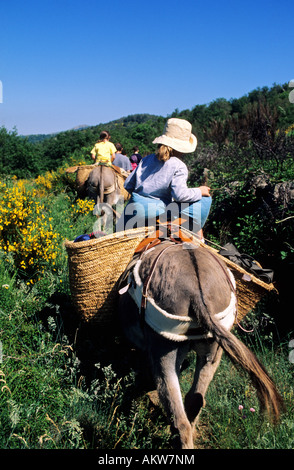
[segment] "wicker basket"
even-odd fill
[[[65,241],[65,246],[68,254],[69,276],[70,287],[73,305],[77,313],[82,320],[86,322],[96,322],[100,325],[109,325],[113,319],[118,295],[117,288],[118,280],[132,258],[135,250],[139,243],[148,235],[154,231],[154,227],[143,227],[113,234],[99,238],[81,242]]]
[[[261,299],[265,295],[269,292],[275,290],[277,293],[276,289],[272,283],[268,284],[264,282],[252,274],[225,257],[220,255],[217,250],[206,244],[201,243],[199,244],[220,258],[229,268],[234,276],[236,282],[237,300],[237,322],[240,322],[255,306]]]
[[[83,321],[99,323],[99,325],[109,325],[113,319],[118,295],[117,288],[118,281],[132,258],[136,248],[144,238],[154,232],[154,227],[145,227],[126,231],[87,241],[79,242],[66,241],[65,246],[68,252],[69,278],[72,300],[77,313]],[[266,293],[275,289],[274,285],[265,283],[228,259],[220,255],[217,250],[208,245],[201,242],[194,237],[195,243],[203,247],[221,259],[233,273],[236,283],[238,304],[237,321],[239,322],[250,312]]]
[[[76,173],[76,179],[77,189],[78,191],[82,191],[84,188],[84,186],[91,172],[95,167],[97,165],[91,164],[93,165],[86,165],[78,166]]]
[[[127,178],[122,175],[118,174],[117,175],[119,188],[121,193],[124,198],[124,201],[126,201],[130,199],[130,193],[124,188],[124,184],[126,179]]]

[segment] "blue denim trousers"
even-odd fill
[[[198,201],[191,203],[185,203],[173,202],[167,205],[163,201],[152,198],[139,195],[135,193],[132,193],[131,197],[116,225],[116,232],[130,229],[138,227],[155,225],[155,222],[158,217],[161,222],[168,220],[172,221],[180,217],[186,221],[183,225],[184,226],[195,233],[199,231],[204,226],[210,211],[212,201],[210,197],[203,197]]]
[[[183,207],[183,203],[181,203],[180,214],[183,219],[188,219],[186,224],[182,224],[187,228],[196,233],[197,232],[204,227],[205,223],[207,219],[211,208],[212,200],[211,196],[206,196],[193,203],[185,203],[187,207]]]

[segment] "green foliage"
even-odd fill
[[[290,129],[294,122],[294,107],[289,101],[289,90],[288,85],[278,85],[274,84],[272,88],[257,89],[238,99],[227,100],[222,97],[206,105],[197,105],[190,110],[176,111],[170,116],[184,118],[190,121],[198,139],[198,149],[204,146],[215,145],[218,152],[223,152],[224,145],[227,153],[232,154],[231,145],[243,150],[243,155],[247,154],[247,162],[239,162],[247,165],[252,160],[252,156],[264,165],[269,159],[275,163],[276,169],[281,171],[285,161],[293,151],[293,134]],[[0,131],[0,174],[15,174],[19,177],[35,176],[43,172],[54,170],[63,165],[73,157],[78,158],[82,157],[90,162],[90,151],[99,137],[101,131],[105,129],[110,131],[113,143],[121,142],[128,156],[131,155],[133,146],[138,145],[142,155],[153,152],[155,148],[151,141],[162,132],[165,121],[164,117],[145,114],[137,114],[119,119],[111,122],[46,136],[29,136],[25,138],[18,136],[16,131],[8,132],[2,127]]]
[[[39,155],[37,150],[29,143],[27,139],[24,139],[17,135],[17,131],[8,132],[4,127],[0,127],[0,174],[13,174],[19,177],[28,177],[37,173],[38,169],[38,163]]]
[[[121,142],[129,156],[134,145],[138,145],[142,155],[154,151],[153,139],[162,132],[165,121],[163,117],[142,114],[125,117],[110,123],[48,136],[32,136],[24,138],[0,128],[1,213],[0,218],[0,339],[1,343],[0,382],[0,447],[11,449],[21,448],[40,449],[126,449],[130,448],[153,449],[170,448],[171,438],[164,414],[145,397],[138,386],[137,362],[133,363],[117,337],[107,338],[97,335],[94,341],[86,336],[84,343],[79,343],[80,326],[71,308],[67,261],[64,240],[93,231],[92,201],[76,199],[75,177],[65,172],[67,166],[90,162],[89,154],[102,129],[110,130],[112,142]],[[272,195],[290,187],[294,179],[293,140],[294,107],[289,103],[287,86],[275,85],[271,88],[258,89],[239,99],[228,100],[220,99],[206,105],[196,106],[191,110],[175,111],[172,116],[186,118],[191,122],[199,142],[196,153],[184,157],[190,171],[189,185],[194,186],[207,182],[213,191],[213,207],[204,231],[206,237],[219,245],[229,241],[267,266],[277,268],[276,281],[281,287],[292,279],[294,222],[293,199],[282,195],[276,201]],[[279,426],[274,428],[260,417],[256,394],[247,378],[241,375],[225,357],[208,391],[206,407],[201,414],[197,444],[206,448],[293,448],[293,365],[288,359],[288,340],[293,332],[288,324],[282,334],[273,315],[274,309],[280,314],[285,296],[282,289],[278,301],[274,295],[264,299],[246,319],[254,328],[254,334],[238,333],[266,366],[278,385],[286,402],[287,410]],[[21,235],[34,224],[39,235],[49,232],[56,235],[52,244],[48,238],[44,246],[38,242],[38,253],[28,249],[28,240]],[[187,392],[193,379],[195,355],[190,353],[190,366],[182,375],[182,390]],[[22,268],[20,256],[34,254],[30,272]],[[267,183],[258,189],[252,182],[261,175]],[[49,252],[56,255],[41,264]],[[95,360],[93,368],[88,365],[94,355]]]
[[[285,401],[287,412],[282,416],[280,424],[276,427],[267,420],[260,412],[256,391],[243,374],[239,372],[225,356],[223,359],[207,392],[207,405],[203,411],[199,425],[199,446],[212,449],[291,449],[294,442],[293,416],[294,412],[293,403],[293,395],[294,391],[292,382],[293,366],[288,360],[288,344],[283,345],[278,351],[274,351],[269,347],[262,345],[262,353],[253,338],[251,348],[268,370],[276,383],[280,384],[279,389]]]
[[[80,369],[80,362],[76,355],[75,349],[65,334],[63,318],[60,304],[50,302],[51,295],[60,290],[58,276],[48,271],[46,277],[32,286],[27,286],[25,282],[9,276],[1,264],[0,270],[0,314],[1,336],[0,395],[0,445],[2,449],[103,449],[154,448],[154,442],[160,447],[169,439],[164,419],[157,416],[150,420],[150,412],[145,399],[135,400],[133,394],[135,384],[133,371],[119,378],[111,366],[94,365],[98,376],[87,383]],[[42,312],[50,312],[44,319]],[[73,319],[71,312],[71,324]]]
[[[155,449],[170,448],[171,436],[164,416],[161,411],[152,405],[146,396],[138,396],[136,374],[131,361],[125,358],[119,343],[115,346],[116,337],[105,341],[109,348],[104,347],[102,337],[97,336],[91,355],[102,349],[100,357],[103,362],[112,348],[117,347],[116,361],[129,364],[128,372],[119,369],[116,363],[101,364],[97,360],[94,373],[86,377],[79,358],[76,339],[79,329],[70,306],[70,294],[68,282],[67,259],[63,244],[65,238],[72,239],[77,235],[91,230],[93,222],[91,210],[86,211],[75,202],[75,192],[54,172],[50,178],[23,181],[23,185],[39,191],[40,205],[44,205],[44,214],[51,222],[55,232],[59,234],[60,249],[55,265],[48,265],[43,275],[32,284],[21,275],[12,259],[13,253],[2,252],[0,268],[0,337],[3,357],[0,367],[0,447],[7,449],[27,448],[32,449]],[[287,345],[277,347],[273,342],[272,336],[264,331],[261,337],[250,344],[273,374],[277,382],[283,384],[281,391],[285,398],[288,410],[277,430],[261,419],[255,393],[245,377],[241,377],[225,359],[209,389],[206,406],[201,415],[198,445],[209,448],[290,448],[293,444],[293,393],[291,364],[287,359]],[[187,391],[191,383],[195,357],[190,355],[191,367],[182,374],[182,389]],[[241,185],[236,191],[241,191],[240,207],[244,207],[244,220],[246,216],[246,208],[253,203]],[[260,318],[253,316],[258,332],[265,318],[271,323],[271,318],[263,305]],[[85,346],[82,346],[82,356],[86,354]],[[239,403],[244,407],[241,415]],[[11,179],[10,184],[19,184]],[[50,182],[50,190],[45,191]]]

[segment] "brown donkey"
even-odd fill
[[[96,215],[98,220],[96,225],[96,229],[100,230],[108,227],[113,228],[113,221],[118,215],[113,206],[117,204],[120,200],[120,204],[123,204],[123,198],[119,184],[117,175],[114,168],[102,165],[98,165],[91,171],[85,184],[86,186],[86,195],[95,201],[96,205],[94,215]]]
[[[203,248],[184,244],[180,246],[167,241],[146,252],[135,265],[130,274],[128,288],[121,290],[119,311],[122,327],[127,338],[147,354],[159,398],[170,421],[172,432],[179,437],[179,446],[183,449],[194,449],[193,441],[195,436],[195,425],[201,409],[205,402],[204,398],[208,387],[220,362],[223,349],[232,360],[248,372],[257,391],[262,409],[267,410],[274,420],[278,419],[283,406],[283,402],[273,382],[263,366],[252,352],[239,340],[230,331],[234,323],[236,311],[236,298],[234,288],[234,278],[226,266],[212,256]],[[197,354],[195,373],[193,383],[183,402],[179,382],[179,375],[184,358],[192,348]]]

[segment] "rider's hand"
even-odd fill
[[[201,195],[204,196],[210,196],[209,191],[210,191],[210,187],[206,186],[200,186],[199,188],[201,191]]]

